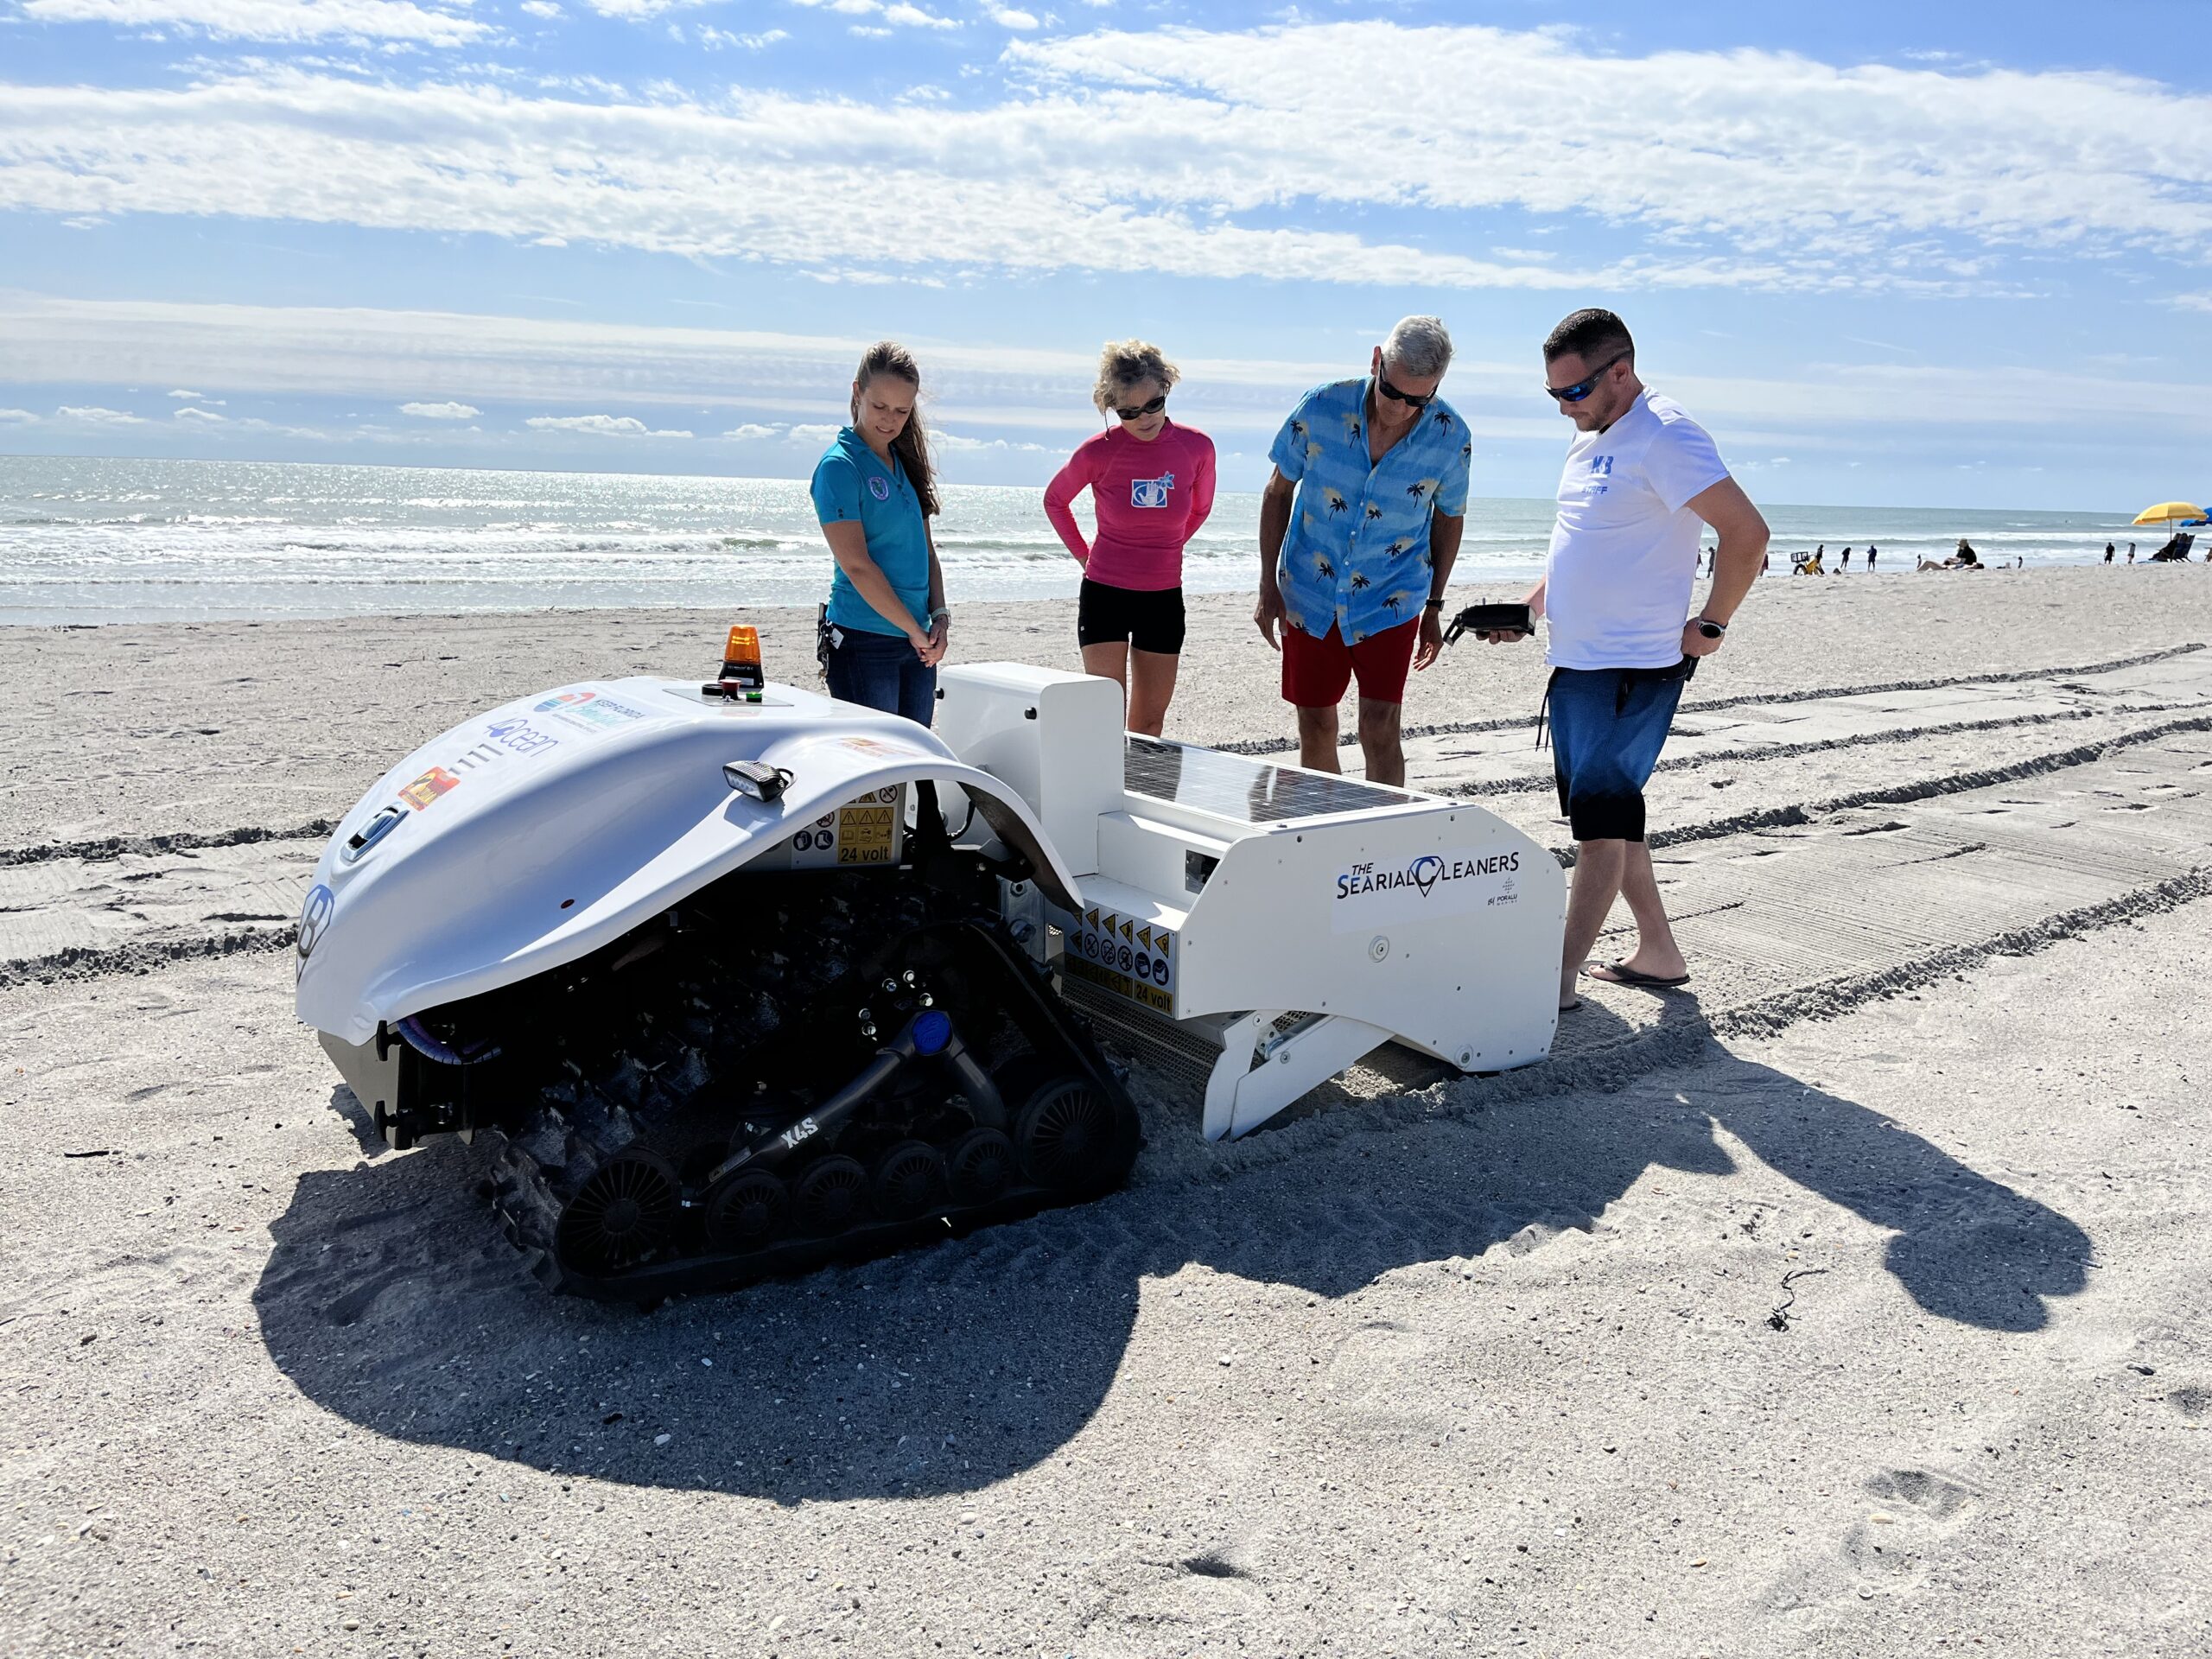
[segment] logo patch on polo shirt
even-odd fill
[[[879,501],[887,501],[890,493],[890,481],[880,475],[872,475],[868,480],[868,486],[872,495]]]

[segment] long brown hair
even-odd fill
[[[937,515],[939,506],[919,404],[921,378],[918,365],[912,353],[899,343],[884,340],[867,349],[855,372],[856,390],[850,404],[852,420],[858,424],[859,396],[877,375],[888,375],[906,380],[916,389],[916,404],[892,447],[914,489],[925,516]]]

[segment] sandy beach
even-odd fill
[[[761,626],[772,677],[812,680],[809,615],[653,611],[0,630],[0,1652],[1078,1656],[2201,1654],[2212,1647],[2212,1344],[2208,1344],[2212,954],[2212,577],[2196,566],[1763,581],[1691,689],[1650,793],[1658,868],[1696,977],[1688,995],[1595,988],[1543,1066],[1483,1080],[1379,1056],[1264,1133],[1208,1147],[1187,1090],[1140,1068],[1148,1147],[1122,1193],[881,1262],[640,1312],[545,1297],[474,1193],[481,1154],[454,1142],[388,1153],[291,1009],[290,923],[328,826],[399,753],[518,690],[603,673],[699,674],[734,620]],[[1563,855],[1569,844],[1534,736],[1541,653],[1465,641],[1407,695],[1412,783],[1478,799]],[[1277,752],[1290,728],[1245,598],[1199,598],[1168,735]],[[953,658],[1077,665],[1071,604],[960,605]]]

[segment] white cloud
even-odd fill
[[[523,0],[519,9],[525,14],[546,20],[557,20],[564,16],[562,7],[552,0]]]
[[[438,47],[458,46],[493,33],[490,26],[450,12],[416,5],[410,0],[22,0],[23,14],[48,22],[103,22],[115,28],[167,27],[220,37],[281,42],[338,38],[408,41]]]
[[[1107,270],[1181,276],[1582,291],[1688,286],[2005,291],[1999,253],[2017,246],[2077,256],[2131,246],[2186,255],[2212,248],[2212,98],[2111,74],[1827,65],[1793,54],[1669,52],[1641,58],[1602,56],[1567,35],[1370,22],[1224,33],[1172,29],[1014,42],[1007,57],[1022,83],[995,103],[936,111],[926,123],[898,107],[748,91],[702,101],[657,88],[645,102],[607,87],[531,98],[489,83],[410,85],[265,67],[181,88],[13,87],[0,124],[0,204],[60,213],[149,212],[283,219],[620,245],[690,257],[761,257],[823,273]],[[1474,221],[1489,213],[1605,223],[1620,257],[1584,267],[1486,247]],[[1100,132],[1141,129],[1147,143],[1096,168]],[[864,219],[844,210],[861,174],[885,185]],[[855,0],[828,10],[883,20],[880,0]],[[1849,109],[1848,122],[1808,121],[1808,108]],[[1359,89],[1387,80],[1404,95],[1377,100]],[[605,0],[642,16],[662,0]],[[1565,137],[1551,111],[1582,111]]]
[[[730,48],[757,51],[790,37],[782,29],[772,29],[755,34],[736,33],[702,24],[696,27],[695,33],[699,45],[710,52]]]
[[[694,435],[690,430],[654,430],[636,417],[592,414],[571,416],[532,416],[524,423],[533,429],[565,431],[605,436],[688,439]]]
[[[930,432],[930,442],[934,448],[944,454],[1007,453],[1057,453],[1052,447],[1029,442],[1003,439],[980,439],[969,435],[953,433],[939,428]]]
[[[58,418],[86,424],[105,425],[147,424],[143,417],[130,413],[99,406],[76,406],[62,405],[56,410]]]
[[[226,423],[226,417],[211,410],[197,406],[185,406],[174,410],[172,418],[179,421],[213,423]]]
[[[803,423],[791,425],[789,429],[789,436],[794,440],[810,443],[824,442],[837,436],[842,428],[836,423]]]
[[[2212,290],[2199,290],[2175,294],[2168,302],[2177,308],[2202,312],[2212,312]]]
[[[224,400],[209,398],[204,394],[195,391],[175,388],[166,394],[170,398],[175,400],[208,402],[220,404]]]
[[[756,33],[734,33],[702,24],[696,28],[696,36],[701,46],[710,51],[730,48],[751,51],[761,50],[790,38],[787,32],[780,29],[772,29]]]
[[[989,14],[994,21],[1007,29],[1020,31],[1035,30],[1039,25],[1038,17],[1027,11],[1011,8],[993,8]]]
[[[750,442],[784,436],[785,428],[781,423],[746,423],[721,434],[724,439],[743,442]]]
[[[38,423],[41,418],[31,411],[11,408],[0,408],[0,425],[16,425]]]
[[[884,8],[881,14],[887,22],[895,25],[939,29],[956,29],[961,26],[957,20],[931,13],[905,0],[896,0]]]
[[[480,413],[479,409],[465,403],[454,402],[428,403],[421,402],[407,402],[397,406],[400,413],[421,419],[437,421],[456,421],[474,418]]]

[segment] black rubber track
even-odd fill
[[[498,1138],[489,1192],[503,1227],[549,1287],[565,1294],[643,1303],[872,1258],[1100,1196],[1122,1184],[1141,1144],[1135,1106],[1088,1031],[994,917],[971,903],[949,921],[947,896],[908,871],[733,876],[645,929],[553,976],[430,1016],[431,1026],[459,1038],[496,1031],[504,1058],[482,1066],[410,1068],[432,1088],[461,1092],[453,1111]],[[1003,1130],[982,1129],[957,1086],[925,1065],[847,1128],[743,1168],[753,1185],[742,1195],[704,1179],[748,1130],[796,1124],[872,1058],[875,1043],[859,1038],[859,1008],[887,1019],[882,986],[911,963],[1005,1094]],[[1025,1161],[1014,1145],[1026,1105],[1045,1096],[1090,1101],[1073,1154]],[[678,1187],[680,1215],[658,1243],[609,1198],[640,1183],[615,1177],[640,1158]],[[810,1211],[836,1192],[855,1201],[851,1224],[828,1233],[810,1231]],[[751,1249],[729,1248],[741,1216],[782,1224],[782,1233]],[[1005,1173],[995,1191],[974,1178],[995,1166]],[[1065,1110],[1044,1113],[1056,1135],[1066,1131]]]

